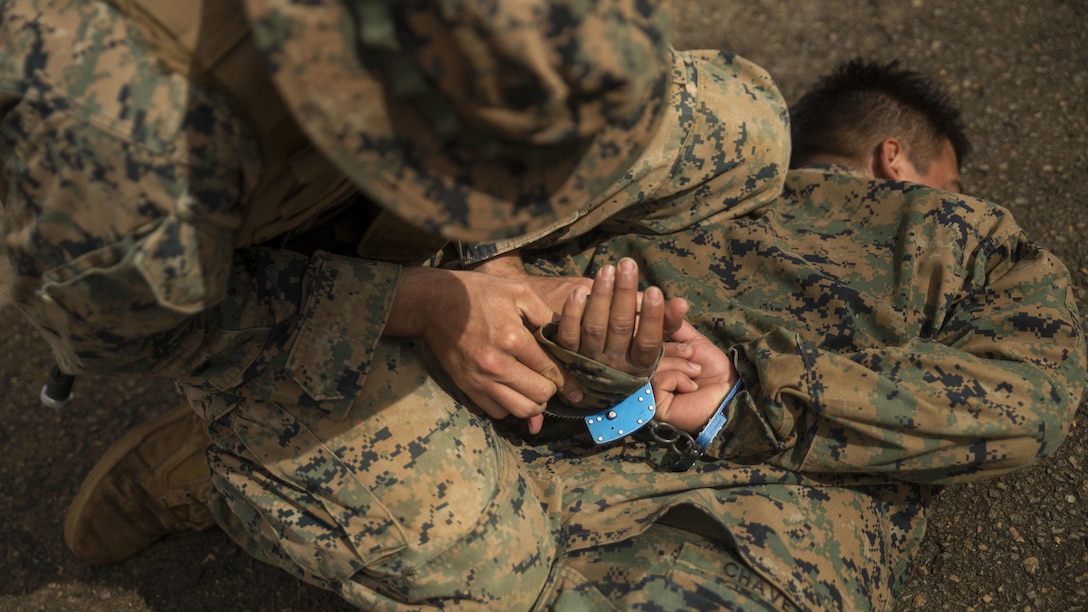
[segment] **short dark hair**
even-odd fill
[[[918,72],[900,68],[898,59],[881,64],[857,58],[840,65],[831,73],[818,80],[790,110],[792,146],[791,167],[799,167],[817,154],[828,154],[854,160],[864,160],[885,137],[894,136],[904,140],[909,146],[908,160],[921,172],[927,172],[929,163],[938,157],[942,140],[948,138],[956,154],[958,164],[962,164],[971,147],[963,126],[960,112],[952,103],[948,95],[932,80]]]

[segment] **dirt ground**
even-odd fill
[[[678,48],[725,47],[753,59],[773,73],[790,102],[817,76],[841,60],[860,55],[881,59],[901,58],[907,65],[939,77],[962,106],[976,151],[965,167],[966,190],[1009,207],[1031,237],[1057,254],[1073,272],[1082,311],[1088,311],[1088,222],[1083,195],[1088,191],[1088,4],[1081,0],[958,0],[834,0],[820,3],[783,0],[676,0]],[[50,361],[46,347],[10,306],[0,306],[0,568],[0,610],[289,611],[348,609],[339,599],[248,558],[217,531],[171,537],[123,564],[92,570],[65,550],[61,528],[65,511],[82,478],[105,448],[128,428],[176,401],[169,383],[136,379],[80,379],[77,401],[61,415],[38,406],[37,395]],[[929,532],[899,606],[900,610],[1086,610],[1088,598],[1088,409],[1083,403],[1070,437],[1055,455],[1027,470],[994,481],[945,488],[932,505]]]

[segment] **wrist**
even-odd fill
[[[702,456],[728,423],[730,406],[743,387],[743,381],[738,378],[736,382],[729,390],[711,417],[694,439],[693,445],[675,465],[675,471],[684,471],[693,465],[694,461]]]
[[[510,252],[483,261],[468,267],[468,270],[505,278],[522,279],[529,276],[525,269],[523,262],[520,256],[517,252]]]
[[[441,308],[441,304],[445,302],[446,286],[452,273],[446,270],[427,267],[407,267],[402,269],[391,309],[383,333],[387,337],[408,337],[419,338],[423,337],[436,307]]]

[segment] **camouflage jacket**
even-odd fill
[[[521,453],[560,473],[570,498],[566,545],[569,551],[625,538],[652,521],[668,521],[668,509],[691,504],[714,518],[683,517],[684,528],[721,529],[749,567],[781,590],[787,601],[770,592],[766,600],[784,609],[888,609],[894,606],[925,529],[925,504],[935,483],[960,482],[1005,473],[1052,453],[1065,436],[1085,387],[1085,343],[1066,268],[1049,253],[1028,240],[1005,209],[981,200],[901,182],[873,181],[841,167],[789,171],[781,197],[764,207],[736,215],[727,210],[693,227],[670,233],[589,234],[573,244],[522,253],[530,270],[540,274],[589,274],[624,255],[635,257],[649,284],[691,301],[690,320],[731,355],[747,389],[730,406],[729,421],[704,458],[685,472],[670,472],[664,449],[631,439],[593,450],[580,422],[551,420],[538,442]],[[767,594],[745,571],[726,564],[725,572],[753,590]]]
[[[945,483],[1003,474],[1052,453],[1063,440],[1086,385],[1085,343],[1067,269],[1050,253],[1028,240],[1007,210],[988,202],[912,184],[869,180],[840,167],[790,171],[779,200],[742,216],[726,211],[690,229],[668,234],[589,235],[579,244],[525,255],[528,267],[541,274],[591,274],[599,266],[629,255],[638,261],[646,282],[691,302],[690,320],[729,352],[747,388],[730,409],[729,422],[710,447],[708,456],[763,463],[804,473],[867,473],[916,482]]]
[[[649,282],[692,301],[695,321],[731,351],[749,389],[710,454],[760,458],[792,469],[882,471],[930,482],[1005,471],[1054,450],[1084,389],[1084,345],[1066,270],[1052,256],[1026,240],[1005,210],[984,202],[897,183],[869,183],[844,173],[794,172],[782,198],[767,206],[788,150],[772,143],[785,132],[781,99],[764,72],[729,54],[693,54],[674,75],[671,101],[702,127],[671,126],[654,142],[625,190],[570,228],[541,236],[540,244],[565,239],[558,260],[537,266],[545,273],[584,274],[627,253],[638,257]],[[323,374],[315,398],[360,388],[369,355],[339,355],[338,322],[349,316],[370,347],[380,335],[400,269],[393,264],[261,249],[232,250],[232,236],[258,155],[243,122],[224,98],[177,75],[163,74],[135,45],[122,17],[91,7],[45,18],[28,3],[4,2],[0,56],[0,151],[9,181],[3,240],[13,268],[12,297],[53,344],[57,356],[70,371],[145,372],[186,377],[226,390],[276,363],[304,379],[334,363],[344,371]],[[762,100],[728,125],[699,101],[692,62],[714,62],[739,79],[744,98]],[[323,330],[313,359],[290,358],[290,339],[300,326]],[[672,172],[688,159],[707,160],[699,180]],[[466,259],[524,245],[507,244],[471,252]]]
[[[162,69],[127,19],[106,3],[53,4],[43,0],[0,0],[0,150],[7,187],[2,241],[13,268],[12,299],[47,338],[64,370],[76,373],[146,373],[205,382],[212,388],[230,389],[271,367],[287,367],[298,377],[312,379],[322,370],[315,397],[349,396],[363,386],[373,347],[383,331],[399,276],[399,266],[380,261],[318,255],[312,259],[279,249],[235,248],[234,234],[245,222],[244,205],[262,171],[258,142],[225,95]],[[640,227],[665,227],[670,219],[687,226],[721,208],[724,201],[738,210],[760,206],[779,191],[789,152],[785,104],[766,72],[741,58],[719,52],[678,52],[668,96],[674,110],[691,120],[663,126],[629,173],[591,211],[524,239],[560,240],[586,231],[626,210],[618,228],[642,217]],[[305,327],[326,330],[311,348],[313,354],[287,360],[296,330]],[[351,318],[355,345],[372,347],[346,354],[342,322]],[[520,246],[525,240],[478,247],[482,257]]]

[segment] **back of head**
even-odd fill
[[[920,73],[900,68],[898,61],[883,63],[854,59],[839,66],[812,86],[790,110],[792,146],[791,169],[803,166],[818,157],[836,157],[863,165],[884,138],[894,137],[909,144],[909,161],[923,173],[939,154],[942,140],[949,139],[960,165],[971,149],[965,134],[959,111],[937,84]]]

